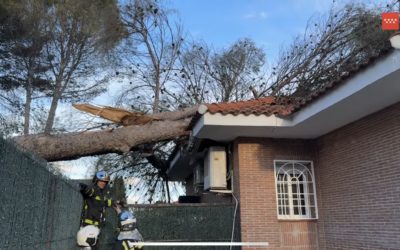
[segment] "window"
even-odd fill
[[[317,205],[315,189],[315,180],[314,176],[313,165],[311,161],[301,161],[279,160],[275,160],[274,163],[275,177],[277,201],[277,205],[278,219],[318,219],[317,209]]]

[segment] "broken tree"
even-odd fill
[[[49,161],[69,160],[79,158],[85,156],[99,155],[109,153],[124,153],[128,152],[136,146],[141,144],[159,142],[157,141],[171,140],[189,133],[186,129],[190,121],[190,117],[194,115],[198,110],[198,106],[194,106],[189,108],[177,111],[159,113],[147,116],[154,121],[148,123],[136,125],[125,124],[126,126],[113,129],[76,133],[68,133],[56,135],[51,135],[43,134],[19,136],[13,138],[17,145],[27,150],[35,152],[39,156]]]

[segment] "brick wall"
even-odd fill
[[[315,140],[296,140],[241,138],[235,141],[234,168],[234,193],[240,200],[240,222],[242,242],[266,241],[270,243],[269,249],[399,249],[400,245],[400,133],[400,103],[388,108],[341,128]],[[319,220],[311,221],[286,221],[277,219],[273,161],[277,159],[286,160],[313,160],[317,187]],[[243,248],[248,250],[253,248]]]
[[[241,237],[243,242],[262,242],[267,241],[270,245],[269,249],[318,249],[317,224],[315,221],[293,221],[289,222],[277,219],[275,184],[273,160],[277,159],[286,160],[315,160],[315,154],[314,145],[312,141],[302,140],[282,140],[268,139],[240,138],[235,142],[236,156],[234,170],[235,179],[239,184],[239,188],[235,183],[234,188],[236,196],[240,198],[240,207]],[[247,250],[253,248],[242,248]]]
[[[318,161],[316,162],[317,186],[320,219],[317,226],[321,227],[320,242],[328,249],[400,249],[400,243],[400,107],[399,103],[346,126],[318,139]]]

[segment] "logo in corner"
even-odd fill
[[[382,29],[385,30],[399,30],[399,13],[397,12],[391,12],[389,13],[382,13]]]

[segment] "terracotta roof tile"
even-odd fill
[[[269,96],[256,99],[247,100],[247,101],[232,102],[218,103],[206,104],[208,111],[213,114],[218,113],[225,115],[229,114],[236,115],[242,114],[247,115],[265,115],[269,116],[273,114],[280,116],[286,116],[290,114],[293,110],[296,104],[295,99],[284,98],[274,97]]]
[[[351,77],[364,70],[374,63],[378,59],[383,58],[393,50],[389,48],[388,50],[383,50],[379,53],[369,58],[361,64],[353,67],[336,78],[324,83],[320,88],[307,96],[303,97],[273,97],[271,96],[258,98],[245,101],[217,103],[205,104],[208,108],[207,112],[214,114],[219,113],[225,115],[229,114],[233,115],[237,115],[241,114],[246,115],[276,115],[282,117],[287,117],[329,92],[346,82]],[[202,115],[198,113],[193,118],[187,129],[192,129],[195,124]]]
[[[378,58],[382,58],[393,50],[388,48],[387,50],[383,50],[379,53],[367,59],[366,61],[359,65],[355,65],[336,78],[330,81],[325,83],[317,90],[304,97],[273,97],[271,96],[258,98],[245,101],[218,103],[206,104],[208,111],[213,114],[218,113],[225,115],[229,114],[236,115],[242,114],[245,115],[265,115],[269,116],[274,114],[275,115],[283,117],[288,116],[314,101],[324,95],[328,92],[343,84],[348,79],[374,63]]]
[[[331,80],[330,82],[324,83],[322,87],[308,96],[297,102],[292,112],[293,113],[299,110],[305,106],[309,104],[345,83],[347,80],[366,69],[370,66],[374,64],[378,60],[382,59],[389,55],[393,50],[390,46],[389,48],[381,50],[380,53],[375,54],[375,55],[370,57],[365,61],[359,65],[355,65],[349,69],[340,76],[335,79]]]

